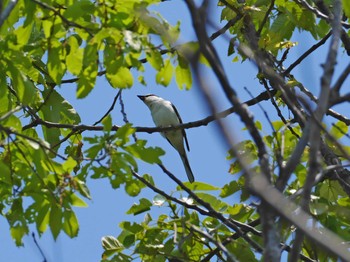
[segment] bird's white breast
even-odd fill
[[[155,103],[151,105],[152,116],[156,126],[163,126],[161,127],[170,126],[174,126],[180,124],[180,122],[170,102],[166,101],[166,102],[161,104],[159,103]]]

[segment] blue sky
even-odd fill
[[[149,190],[144,190],[140,197],[134,198],[127,196],[123,189],[112,190],[107,180],[89,180],[88,184],[93,200],[88,202],[89,208],[75,209],[80,223],[80,232],[77,238],[71,239],[62,234],[54,241],[49,230],[37,240],[49,262],[99,261],[103,250],[101,246],[101,237],[108,235],[116,236],[121,232],[117,225],[124,220],[137,221],[143,221],[144,214],[133,216],[124,214],[134,202],[138,202],[138,198],[145,197],[152,199],[155,194]],[[141,94],[154,93],[173,102],[177,107],[184,122],[195,121],[209,116],[198,89],[195,85],[188,91],[178,89],[174,81],[166,88],[156,85],[154,81],[154,70],[146,65],[146,74],[147,88],[136,82],[133,88],[123,92],[124,101],[129,120],[136,126],[154,126],[149,111],[136,95]],[[215,185],[220,187],[232,180],[232,176],[228,174],[229,162],[225,160],[227,148],[221,141],[216,131],[215,124],[211,123],[207,126],[186,130],[191,149],[188,155],[196,180]],[[97,82],[96,87],[86,99],[80,100],[75,100],[75,85],[64,85],[58,89],[76,109],[80,114],[83,124],[91,124],[100,118],[110,106],[118,90],[111,88],[104,78],[100,77]],[[213,42],[218,49],[231,82],[236,89],[243,101],[251,98],[242,87],[246,87],[254,94],[259,94],[262,90],[256,78],[256,69],[251,63],[231,63],[232,58],[227,58],[227,41],[218,39]],[[10,237],[8,224],[5,219],[0,217],[0,261],[41,261],[43,260],[30,235],[24,238],[24,247],[18,249]],[[183,1],[167,1],[154,8],[172,24],[181,19],[181,31],[180,42],[184,42],[194,39],[194,35],[186,6]],[[292,73],[312,91],[318,90],[320,83],[321,65],[325,60],[326,53],[323,49],[305,60],[298,69]],[[186,182],[186,176],[180,158],[174,149],[158,134],[137,133],[137,137],[148,140],[148,145],[162,147],[167,153],[162,159],[164,165],[182,180]],[[152,174],[157,185],[167,192],[174,191],[176,186],[157,166],[139,163],[139,174],[147,173]],[[313,41],[311,37],[295,35],[293,41],[299,41],[299,45],[291,50],[289,57],[291,61],[302,54]],[[230,107],[214,76],[208,71],[207,78],[211,85],[222,110]],[[232,129],[237,141],[247,138],[246,131],[242,131],[242,127],[237,117],[231,115],[226,121]],[[118,102],[112,114],[114,124],[121,125],[122,121]],[[164,207],[153,207],[150,212],[155,219],[161,212],[170,212]],[[220,7],[212,6],[213,20],[219,21],[220,13]],[[262,116],[261,110],[257,106],[250,108],[258,119]],[[234,196],[225,200],[230,203],[238,202]],[[266,129],[265,134],[270,132],[263,119],[263,125]],[[272,118],[276,115],[273,111],[268,111]],[[339,54],[342,61],[347,57],[343,54]],[[268,109],[267,103],[262,104]]]

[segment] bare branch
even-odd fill
[[[48,261],[42,249],[38,243],[36,239],[35,234],[36,233],[32,232],[32,236],[34,243],[39,251],[43,259],[43,262],[47,262]]]
[[[105,114],[97,121],[92,125],[95,126],[102,122],[103,120],[104,119],[111,113],[115,106],[117,100],[120,96],[122,91],[122,89],[120,89],[117,94],[114,98],[112,104]]]
[[[342,10],[340,0],[334,0],[334,18],[332,21],[332,28],[333,33],[327,58],[324,67],[324,73],[321,79],[321,92],[317,106],[317,107],[309,124],[310,128],[309,129],[311,135],[309,135],[310,150],[309,155],[309,169],[304,186],[304,190],[301,201],[301,206],[305,212],[308,212],[311,192],[314,184],[316,176],[320,169],[319,156],[319,152],[321,141],[319,122],[320,124],[323,117],[327,111],[330,105],[329,101],[331,89],[331,80],[333,76],[335,64],[336,64],[337,52],[339,44],[341,32],[341,24],[340,26]],[[303,240],[304,231],[299,228],[297,231],[295,240],[290,258],[290,262],[298,261],[299,255]]]
[[[339,96],[339,92],[343,84],[349,75],[350,73],[350,62],[342,73],[333,87],[333,92],[336,93],[336,96]]]
[[[144,132],[149,133],[162,132],[171,130],[195,128],[196,127],[205,126],[214,121],[220,118],[223,118],[231,114],[236,112],[235,106],[229,108],[214,115],[209,116],[200,120],[195,121],[182,124],[177,126],[169,127],[135,127],[136,132]],[[105,129],[101,126],[88,125],[82,124],[78,125],[68,124],[55,123],[44,120],[37,118],[32,122],[21,129],[25,130],[40,125],[46,126],[48,128],[55,128],[70,129],[75,132],[80,131],[102,131]],[[264,100],[268,100],[271,96],[275,95],[277,91],[272,90],[263,92],[254,98],[246,101],[242,105],[252,106],[257,104]],[[120,127],[120,126],[114,125],[111,130],[116,132]]]
[[[257,31],[257,35],[260,36],[263,29],[274,7],[275,1],[276,0],[272,0],[268,9],[261,24],[260,25],[259,29]]]
[[[294,1],[300,4],[304,7],[311,11],[312,12],[319,18],[323,19],[330,23],[332,20],[332,18],[323,13],[319,10],[318,9],[311,6],[307,1],[303,0],[296,0]],[[341,21],[341,25],[345,28],[350,28],[350,24],[345,22]]]
[[[0,14],[0,29],[1,27],[16,5],[18,1],[19,0],[10,0],[6,7],[3,11],[1,10],[0,11],[2,11]]]
[[[268,156],[265,145],[259,133],[259,131],[256,127],[251,113],[247,109],[246,107],[242,105],[235,91],[231,86],[228,80],[220,59],[216,51],[207,35],[206,28],[205,29],[206,23],[205,19],[206,17],[206,10],[204,4],[200,8],[196,8],[194,2],[191,0],[187,0],[186,2],[191,14],[194,26],[200,47],[201,51],[210,64],[224,91],[227,98],[236,109],[237,113],[245,124],[248,130],[254,141],[257,145],[260,165],[264,173],[267,177],[271,178],[268,162]]]
[[[331,231],[321,226],[315,221],[313,217],[304,212],[300,207],[285,198],[279,191],[269,184],[265,177],[258,174],[251,174],[252,184],[252,189],[272,207],[275,209],[277,213],[284,217],[288,221],[296,226],[314,242],[318,244],[328,251],[338,256],[342,261],[350,261],[350,254],[348,251],[350,246],[335,234]],[[311,225],[317,225],[315,226],[309,226]]]
[[[284,77],[285,76],[289,75],[292,70],[297,66],[307,57],[321,46],[325,44],[325,43],[329,38],[332,34],[331,30],[326,36],[321,39],[318,43],[312,46],[304,53],[294,62],[283,72]]]
[[[227,259],[227,261],[237,261],[231,253],[227,250],[225,246],[221,241],[214,238],[213,236],[206,232],[201,230],[201,229],[193,225],[190,225],[190,229],[198,233],[202,236],[209,240],[209,241],[213,243],[226,255]]]

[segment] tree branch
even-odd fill
[[[10,0],[6,7],[0,14],[0,29],[1,27],[10,14],[12,10],[13,10],[16,5],[18,1],[19,0]]]
[[[319,18],[323,19],[331,24],[332,18],[323,13],[319,10],[318,9],[311,6],[307,1],[303,0],[296,0],[294,1],[300,4],[307,9],[313,13]],[[350,28],[350,24],[343,21],[341,21],[341,25],[345,28]]]
[[[85,30],[90,36],[93,36],[92,29],[87,28],[81,25],[69,20],[66,18],[58,11],[53,7],[43,2],[36,0],[30,0],[45,9],[52,11],[55,15],[59,16],[63,22],[65,22],[68,26],[72,26],[77,28]]]
[[[317,173],[318,173],[320,168],[319,157],[319,151],[321,143],[321,137],[320,133],[321,129],[319,124],[322,120],[330,105],[329,101],[331,90],[331,82],[333,75],[337,57],[337,52],[339,44],[341,31],[341,24],[340,26],[342,10],[340,0],[334,0],[334,18],[332,21],[332,30],[333,32],[329,50],[324,67],[324,73],[321,79],[321,92],[317,106],[317,107],[309,123],[310,127],[309,129],[310,133],[309,138],[310,147],[309,158],[309,168],[304,187],[304,191],[302,196],[300,205],[305,212],[309,212],[310,197]],[[290,262],[294,262],[298,261],[299,255],[303,240],[304,231],[299,228],[296,232],[296,236],[292,252],[290,258]]]
[[[339,77],[335,84],[334,85],[332,89],[334,91],[331,91],[337,95],[334,96],[338,97],[339,96],[339,92],[343,84],[349,75],[350,73],[350,62],[345,69]]]
[[[305,52],[294,62],[283,72],[283,76],[285,76],[289,75],[292,70],[297,66],[307,57],[321,46],[325,44],[325,43],[329,38],[332,34],[331,30],[330,32],[328,32],[326,36],[321,39],[320,41],[312,46]]]
[[[214,115],[209,116],[200,120],[195,121],[182,124],[177,126],[165,127],[135,127],[136,132],[144,132],[149,133],[162,132],[171,130],[184,129],[188,129],[207,125],[212,122],[218,119],[223,118],[231,114],[236,112],[235,106],[229,108]],[[52,128],[69,129],[75,132],[80,131],[101,131],[105,130],[103,126],[99,126],[80,124],[80,125],[56,123],[44,120],[37,118],[32,122],[21,129],[25,130],[40,125],[44,126],[48,128]],[[270,95],[272,96],[276,94],[277,90],[272,90],[263,92],[254,98],[246,101],[241,105],[252,106],[257,104],[262,101],[270,99]],[[113,125],[111,131],[117,131],[121,126]]]

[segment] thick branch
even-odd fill
[[[171,130],[182,129],[187,129],[196,127],[205,126],[214,121],[218,119],[223,118],[231,114],[236,112],[235,106],[229,108],[214,115],[209,116],[200,120],[195,121],[182,124],[177,126],[167,127],[135,127],[136,132],[144,132],[149,133],[162,132]],[[87,125],[83,124],[79,125],[67,124],[56,123],[47,121],[38,118],[29,124],[23,127],[23,131],[24,130],[35,127],[40,125],[44,126],[48,128],[52,128],[69,129],[73,131],[104,131],[104,126]],[[272,97],[278,91],[272,90],[263,92],[256,97],[247,101],[243,103],[244,105],[251,106],[259,103],[270,98],[270,94]],[[114,125],[111,130],[116,132],[120,127],[120,126]]]
[[[319,156],[319,151],[322,140],[320,134],[321,129],[319,124],[322,120],[330,105],[329,101],[331,90],[331,82],[333,75],[337,57],[337,53],[340,39],[341,28],[340,24],[341,20],[341,14],[342,10],[340,0],[335,0],[334,3],[335,6],[334,11],[334,19],[332,22],[333,35],[331,41],[329,50],[324,67],[324,73],[321,79],[321,92],[317,106],[317,107],[313,114],[314,116],[308,124],[310,133],[309,138],[310,149],[309,156],[309,169],[304,186],[304,190],[301,201],[301,206],[306,213],[309,209],[310,197],[314,183],[315,183],[316,176],[320,169]],[[298,228],[294,245],[290,261],[298,261],[300,251],[302,244],[304,231]]]

